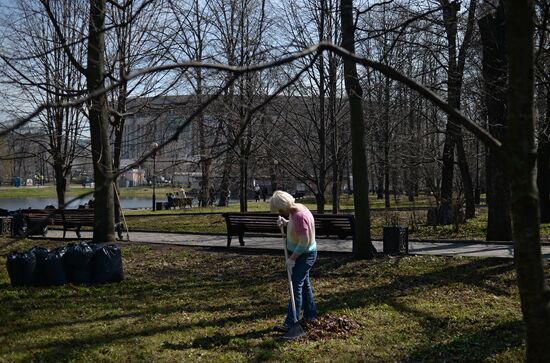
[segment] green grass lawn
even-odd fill
[[[0,198],[43,198],[50,197],[55,198],[56,194],[55,185],[47,185],[43,187],[32,186],[34,187],[16,187],[6,186],[0,187]],[[152,187],[136,187],[134,188],[120,188],[120,197],[152,197]],[[92,192],[94,190],[90,188],[84,188],[78,184],[73,184],[68,188],[67,195],[69,197],[73,197]],[[173,188],[161,187],[156,188],[156,193],[159,198],[163,198],[166,193],[175,191]]]
[[[323,331],[301,341],[284,342],[270,328],[282,321],[287,299],[286,277],[281,256],[207,251],[182,247],[121,244],[126,278],[122,283],[87,287],[70,285],[44,288],[14,288],[10,286],[5,267],[5,256],[9,250],[28,248],[37,243],[54,247],[53,242],[26,241],[8,242],[0,240],[0,356],[0,362],[33,361],[115,361],[247,362],[254,361],[292,362],[415,361],[484,361],[505,362],[522,360],[524,349],[522,324],[512,259],[494,259],[423,257],[382,258],[370,261],[356,261],[345,257],[321,256],[312,273],[312,280],[320,317],[344,318],[357,324],[349,333]]]
[[[487,221],[487,209],[479,209],[476,218],[468,220],[465,224],[440,226],[426,226],[426,211],[409,211],[391,212],[399,221],[400,225],[409,227],[409,238],[413,239],[434,240],[485,240]],[[187,210],[187,212],[183,211],[181,215],[164,215],[169,211],[158,211],[156,215],[138,216],[144,212],[128,213],[127,223],[130,230],[139,230],[157,232],[217,233],[222,234],[226,233],[225,221],[221,214],[205,215],[184,215],[190,212],[196,212],[196,210]],[[388,225],[388,221],[393,218],[383,211],[371,211],[371,231],[373,239],[382,239],[384,226]],[[541,224],[541,240],[550,240],[550,224]],[[224,211],[238,211],[238,209],[230,207],[221,209],[214,208],[214,211],[220,213]]]

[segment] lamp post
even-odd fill
[[[152,203],[152,211],[156,211],[156,149],[157,149],[159,145],[156,141],[151,143],[151,148],[153,151],[153,163],[152,184],[153,188]]]

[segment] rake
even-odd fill
[[[287,332],[282,339],[291,340],[297,339],[306,335],[306,334],[299,322],[297,318],[297,314],[293,288],[292,278],[292,274],[291,270],[287,268],[287,274],[289,283],[290,297],[293,314],[293,324],[289,328]],[[283,244],[285,256],[285,266],[288,259],[288,254],[286,246],[286,237],[284,231],[284,227],[281,225],[280,227],[283,240]]]

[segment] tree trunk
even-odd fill
[[[218,202],[218,206],[224,206],[228,205],[230,197],[229,193],[230,191],[229,187],[232,168],[233,159],[231,153],[232,152],[228,152],[225,160],[222,175],[222,177],[219,189],[220,197]]]
[[[383,179],[384,172],[383,163],[379,161],[379,170],[377,178],[377,186],[376,193],[377,199],[384,199],[384,177]]]
[[[125,116],[115,116],[115,139],[113,145],[113,170],[118,171],[120,170],[120,163],[122,147],[124,125],[125,121]],[[118,104],[117,108],[120,115],[126,112],[126,87],[124,86],[119,95]],[[114,197],[113,207],[114,209],[114,219],[116,225],[121,222],[121,209],[120,200],[118,197]],[[117,177],[113,181],[114,194],[119,196],[120,195]]]
[[[240,212],[247,212],[247,200],[248,194],[247,196],[248,188],[248,159],[241,154],[239,161],[240,171],[240,191],[239,195],[240,205]],[[244,152],[242,148],[240,152]]]
[[[112,160],[108,126],[108,112],[106,95],[102,94],[91,97],[89,116],[91,143],[95,185],[94,197],[95,201],[95,220],[93,242],[115,242],[114,223],[114,199],[112,183]],[[91,94],[104,88],[104,52],[105,48],[104,37],[105,5],[105,0],[90,0],[90,10],[87,69],[87,82],[88,92]]]
[[[362,90],[359,81],[357,72],[356,63],[348,59],[344,59],[344,74],[345,84],[350,106],[350,117],[352,141],[352,164],[355,212],[355,218],[357,222],[355,226],[355,238],[353,248],[355,258],[372,258],[376,255],[376,250],[372,244],[370,230],[370,214],[368,194],[368,169],[364,139],[365,130],[363,117]],[[353,0],[341,0],[342,40],[342,46],[351,53],[355,53],[355,29],[353,11]]]
[[[336,57],[333,53],[329,53],[329,116],[332,127],[331,143],[332,159],[332,213],[337,214],[340,208],[339,201],[340,188],[342,177],[342,170],[338,158],[339,154],[338,133],[338,122],[336,118],[336,104],[337,82],[337,74]]]
[[[460,5],[456,3],[449,3],[446,1],[440,1],[443,6],[442,10],[448,45],[447,44],[448,58],[447,83],[447,101],[451,106],[460,109],[459,88],[460,86],[457,71],[457,46],[456,42],[457,28],[457,15]],[[447,120],[442,160],[441,195],[440,216],[446,215],[452,208],[454,173],[454,158],[455,148],[459,131],[459,126],[454,123],[451,116],[447,116]],[[440,220],[439,223],[446,224],[451,222],[447,220]]]
[[[204,115],[202,112],[198,117],[199,148],[201,175],[201,189],[199,195],[199,205],[203,207],[208,205],[210,197],[210,166],[211,162],[207,154],[206,140],[207,136],[205,130],[205,122]],[[203,84],[203,78],[201,69],[200,68],[196,70],[197,86],[196,91],[199,103],[202,103]],[[198,61],[202,60],[202,51],[198,57]],[[196,8],[198,5],[196,2],[195,4]]]
[[[319,154],[317,181],[318,194],[316,192],[317,213],[324,213],[325,198],[323,194],[325,190],[326,177],[327,167],[326,169],[327,159],[327,144],[326,123],[325,100],[326,89],[325,82],[326,78],[324,60],[325,62],[324,53],[319,56],[319,115],[318,122]],[[320,28],[319,41],[325,41],[325,15],[326,1],[324,0],[320,0],[320,7],[321,14],[320,23]]]
[[[548,135],[550,128],[550,88],[546,94],[546,113],[544,123],[540,128],[538,139],[537,168],[537,184],[539,191],[539,200],[541,212],[541,223],[550,223],[550,135]]]
[[[451,223],[448,221],[443,221],[440,217],[450,210],[451,210],[453,186],[454,174],[454,159],[455,139],[454,135],[457,131],[457,126],[448,121],[445,136],[445,140],[443,149],[442,160],[441,188],[440,193],[440,210],[438,214],[438,224]]]
[[[536,154],[535,127],[533,107],[534,80],[533,49],[534,17],[534,0],[525,1],[506,1],[507,37],[509,86],[508,99],[508,121],[509,131],[507,137],[510,156],[508,160],[512,192],[512,214],[515,263],[523,317],[527,329],[526,350],[527,362],[550,362],[550,292],[545,283],[540,238],[540,221],[538,194],[536,183]]]
[[[127,85],[124,84],[120,86],[117,102],[117,112],[114,116],[115,119],[114,124],[114,135],[115,137],[113,145],[113,170],[118,172],[120,169],[120,165],[125,122],[125,116],[122,116],[126,113],[127,91]],[[123,45],[120,51],[120,58],[119,56],[120,67],[119,74],[121,79],[126,76],[125,68],[126,64],[125,60],[126,58],[124,49],[126,47]],[[119,197],[114,197],[114,219],[115,223],[119,223],[121,220],[121,207]],[[119,195],[118,177],[113,180],[113,186],[115,194]]]
[[[461,94],[463,74],[466,55],[471,39],[477,2],[476,0],[471,0],[468,12],[467,27],[464,33],[464,37],[461,47],[457,47],[458,22],[457,15],[459,13],[461,4],[457,2],[450,2],[446,0],[440,0],[448,45],[447,98],[448,104],[459,110],[461,106]],[[466,202],[466,218],[475,218],[475,211],[474,194],[471,177],[464,149],[461,128],[453,118],[448,115],[443,156],[440,217],[444,217],[451,208],[453,193],[454,165],[454,150],[456,145],[460,170],[463,183]],[[448,222],[443,219],[439,222]]]
[[[63,166],[58,163],[54,163],[54,170],[56,182],[56,189],[58,205],[58,208],[65,208],[65,197],[67,182],[67,180],[65,176],[65,172]]]
[[[272,193],[277,190],[278,186],[277,183],[276,166],[270,163],[269,168],[270,179],[271,187],[271,193]]]
[[[325,197],[323,192],[321,191],[317,191],[319,192],[315,193],[316,203],[317,209],[317,213],[323,214],[326,211],[324,210],[325,204]]]
[[[489,133],[501,141],[505,140],[507,132],[506,107],[507,76],[505,46],[505,19],[504,10],[501,5],[494,16],[490,14],[481,18],[478,22],[482,44],[483,57],[482,66],[485,89],[485,99]],[[488,218],[486,240],[491,241],[507,241],[512,239],[512,231],[510,211],[510,187],[504,164],[499,160],[493,151],[489,149],[486,158],[486,182],[487,186],[486,196],[488,208]]]
[[[210,194],[211,187],[210,184],[210,160],[201,160],[201,188],[199,200],[200,205],[204,207],[208,205],[210,202],[214,202],[210,200],[212,196]]]
[[[460,133],[458,137],[457,144],[457,156],[463,184],[465,201],[465,218],[468,219],[475,218],[475,202],[473,184],[464,147],[462,133]]]
[[[384,183],[384,190],[385,208],[388,209],[391,207],[390,194],[390,162],[389,158],[390,140],[390,93],[391,81],[387,76],[385,81],[384,96],[384,120],[383,143],[383,147]]]

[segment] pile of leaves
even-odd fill
[[[360,328],[360,324],[356,321],[346,316],[336,316],[328,314],[319,316],[316,320],[304,322],[303,326],[307,333],[308,339],[313,340],[317,340],[329,337],[338,338],[346,338]]]

